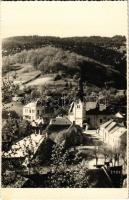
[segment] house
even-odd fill
[[[88,111],[92,109],[95,109],[97,105],[97,101],[90,101],[92,100],[88,101],[84,104],[87,104],[85,105],[86,111]]]
[[[54,140],[57,134],[58,136],[59,132],[69,128],[71,124],[70,120],[66,117],[62,117],[58,116],[55,118],[51,119],[46,131],[47,136],[50,136],[50,140],[51,138],[54,142]]]
[[[96,109],[92,109],[86,112],[86,122],[88,123],[89,127],[89,129],[97,129],[104,123],[108,121],[114,116],[111,111],[107,109],[101,110],[98,108],[94,108]]]
[[[34,121],[32,120],[36,121],[39,117],[40,116],[42,115],[43,107],[40,103],[41,102],[35,101],[37,102],[33,102],[29,103],[23,107],[23,119],[30,121]]]
[[[127,130],[123,122],[118,120],[118,118],[116,116],[119,116],[117,115],[114,117],[116,118],[111,119],[100,126],[99,131],[100,132],[98,132],[103,139],[104,142],[109,145],[114,149],[115,147],[115,149],[120,148],[121,145],[125,145],[126,147],[127,139]]]
[[[124,145],[126,149],[127,137],[127,129],[123,126],[116,126],[115,130],[112,130],[112,131],[109,136],[109,144],[113,147],[111,148],[116,148],[116,149],[120,148],[120,146]]]
[[[33,156],[35,154],[38,149],[38,148],[44,139],[44,136],[39,134],[38,135],[33,133],[34,134],[30,134],[32,135],[26,137],[12,145],[10,150],[7,152],[3,152],[3,153],[2,157],[8,159],[20,159],[24,158],[23,159],[30,154]]]
[[[53,141],[58,144],[64,143],[66,148],[72,147],[74,146],[81,145],[83,143],[83,139],[82,128],[78,125],[76,125],[73,121],[73,125],[72,123],[68,128],[66,128],[63,130],[59,131],[57,135],[54,137],[53,138],[54,140]],[[52,135],[50,135],[51,140],[52,139]]]

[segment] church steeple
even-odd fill
[[[78,83],[78,87],[77,96],[76,94],[77,99],[80,99],[83,103],[83,98],[84,94],[83,89],[83,83],[82,78],[79,78]]]
[[[78,81],[78,87],[76,92],[75,99],[71,105],[69,112],[68,119],[69,117],[69,119],[72,123],[75,122],[75,124],[80,125],[78,126],[83,127],[83,124],[85,116],[85,108],[83,99],[84,95],[83,88],[83,83],[81,75],[80,77],[81,77]]]

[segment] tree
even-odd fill
[[[89,187],[88,181],[87,178],[87,167],[85,164],[85,162],[80,162],[78,165],[74,166],[71,167],[69,164],[70,160],[69,159],[70,153],[67,149],[67,152],[64,147],[64,143],[63,143],[59,145],[57,144],[54,146],[51,158],[51,176],[50,176],[48,181],[49,185],[49,187],[55,188],[68,187],[72,188],[81,187],[79,188],[85,187]]]

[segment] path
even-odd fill
[[[87,130],[86,132],[84,131],[83,133],[85,138],[87,142],[87,144],[85,145],[90,146],[99,146],[103,144],[103,140],[101,136],[100,138],[100,135],[96,133],[96,130]]]

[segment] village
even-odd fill
[[[4,184],[7,180],[6,177],[14,176],[13,172],[15,171],[15,178],[22,181],[20,183],[16,183],[19,181],[12,181],[12,187],[30,187],[31,181],[39,187],[51,187],[48,177],[51,172],[51,158],[53,145],[60,145],[64,144],[70,155],[70,163],[67,165],[73,168],[79,163],[80,163],[88,170],[87,174],[89,181],[88,186],[84,183],[83,187],[126,187],[127,162],[126,157],[127,136],[126,113],[120,111],[114,112],[108,108],[108,97],[97,97],[95,94],[89,97],[84,94],[84,87],[81,78],[77,80],[77,86],[76,93],[72,101],[68,105],[68,111],[66,114],[63,109],[53,117],[52,112],[46,119],[47,111],[44,112],[44,108],[43,103],[39,97],[28,103],[23,106],[21,119],[25,122],[29,124],[27,130],[26,128],[24,136],[22,135],[21,139],[13,139],[10,143],[7,134],[3,138],[3,147],[11,143],[9,148],[3,148],[2,158],[3,164]],[[19,101],[23,97],[16,95],[12,98],[14,103]],[[62,95],[61,105],[64,106],[66,100],[64,95]],[[8,120],[11,118],[10,113],[12,112],[8,112]],[[125,95],[122,90],[121,95]],[[66,187],[63,184],[62,187]],[[54,110],[56,110],[56,105]]]

